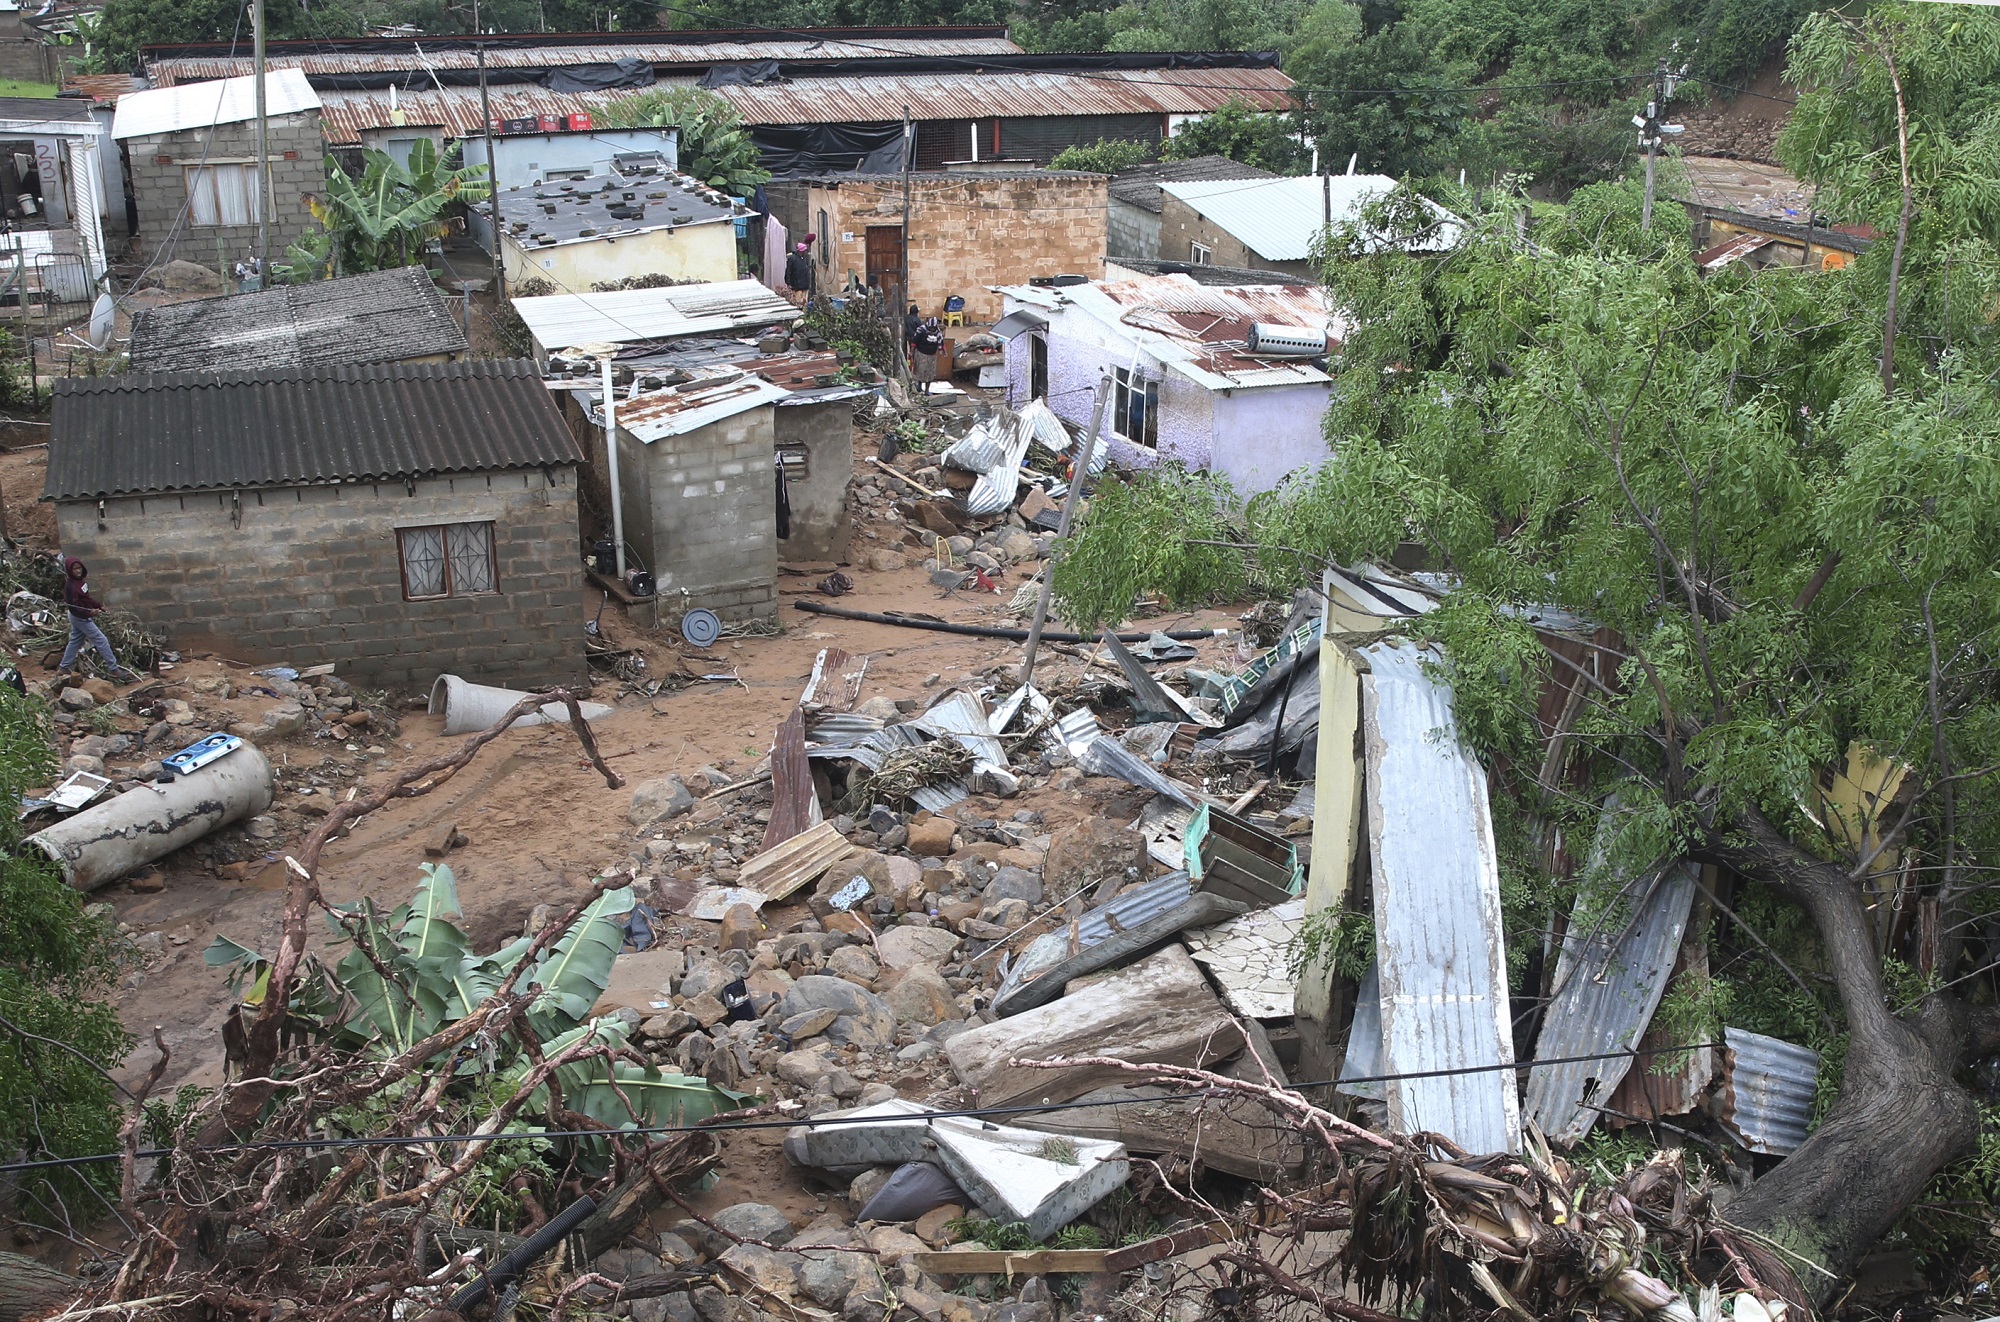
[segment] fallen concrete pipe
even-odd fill
[[[444,715],[443,735],[450,736],[473,733],[486,729],[522,700],[533,695],[526,692],[471,683],[455,675],[444,674],[435,681],[428,704],[428,713]],[[568,723],[568,709],[562,702],[551,702],[513,722],[510,728],[522,728],[545,723]],[[580,701],[579,707],[586,722],[597,720],[615,710],[603,704]]]
[[[269,762],[255,746],[246,742],[226,755],[168,783],[142,785],[36,833],[25,841],[53,860],[70,886],[84,892],[94,891],[214,831],[267,810],[274,799],[274,780]]]

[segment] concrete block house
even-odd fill
[[[818,235],[814,250],[820,290],[834,294],[853,280],[890,292],[892,305],[917,304],[926,315],[938,315],[949,296],[964,297],[966,321],[988,325],[1001,315],[1001,299],[987,287],[997,274],[1023,281],[1039,276],[1073,275],[1095,280],[1102,275],[1107,245],[1108,176],[1086,172],[996,169],[915,173],[910,180],[908,295],[900,294],[904,200],[902,176],[862,176],[773,182],[765,187],[773,213],[793,236]]]
[[[1226,475],[1241,496],[1271,490],[1293,471],[1318,467],[1330,454],[1321,424],[1335,384],[1327,360],[1345,333],[1318,286],[1300,284],[1206,285],[1182,273],[1053,288],[1016,286],[999,289],[1009,315],[994,329],[1007,338],[1008,400],[1016,408],[1037,397],[1080,432],[1089,425],[1096,385],[1107,369],[1114,379],[1104,424],[1111,462],[1125,468],[1145,468],[1165,458]],[[1250,344],[1252,326],[1277,330],[1306,349],[1260,350]]]
[[[1275,178],[1269,171],[1225,157],[1210,155],[1183,160],[1146,163],[1123,170],[1110,178],[1108,254],[1113,259],[1153,260],[1162,256],[1160,239],[1163,207],[1162,184],[1174,182]],[[1187,261],[1187,254],[1181,253],[1177,260]]]
[[[255,255],[265,193],[260,184],[255,125],[255,77],[240,77],[132,92],[120,98],[111,129],[124,154],[135,217],[135,235],[148,257],[185,259],[222,271]],[[268,229],[273,261],[314,225],[308,204],[324,187],[325,171],[320,99],[301,70],[287,69],[266,73],[267,145],[275,204]]]
[[[100,594],[169,635],[175,645],[259,663],[335,664],[340,676],[375,688],[422,689],[444,671],[490,683],[525,686],[580,678],[584,669],[580,612],[582,571],[577,541],[576,442],[533,366],[523,361],[470,360],[453,363],[316,367],[255,372],[175,372],[64,379],[55,387],[45,499],[54,502],[62,549],[90,563]]]

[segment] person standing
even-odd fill
[[[936,378],[936,358],[942,347],[944,338],[941,326],[935,317],[920,322],[913,333],[911,343],[913,354],[913,373],[920,390],[927,394],[931,384]]]
[[[95,620],[106,608],[89,592],[87,567],[81,560],[72,558],[65,562],[64,603],[69,615],[70,630],[68,643],[59,667],[60,671],[68,671],[86,648],[94,650],[104,663],[109,678],[122,679],[136,677],[118,662],[108,638]]]
[[[809,304],[815,281],[815,273],[807,242],[798,242],[786,261],[784,277],[787,289],[797,296],[796,301],[802,304]]]

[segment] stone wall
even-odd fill
[[[756,407],[684,434],[643,443],[619,428],[622,499],[626,539],[655,577],[664,617],[678,616],[683,607],[706,607],[728,622],[775,617],[777,562],[773,407]]]
[[[164,259],[184,259],[227,273],[229,265],[256,256],[258,225],[195,226],[191,212],[183,218],[189,199],[185,170],[194,166],[255,162],[257,154],[254,122],[246,121],[126,140],[124,144],[138,216],[137,239],[149,258],[170,247]],[[282,260],[289,245],[313,227],[308,202],[325,189],[324,144],[317,110],[272,118],[269,122],[268,147],[276,205],[268,230],[272,261]]]
[[[1109,204],[1107,253],[1112,259],[1125,258],[1152,260],[1160,258],[1161,214],[1113,198]]]
[[[990,324],[1001,316],[1001,300],[987,286],[1026,283],[1031,277],[1072,274],[1101,279],[1107,247],[1108,177],[1054,172],[1033,177],[938,174],[915,176],[911,188],[909,264],[912,300],[928,315],[940,314],[947,295],[964,297],[968,322]],[[900,179],[850,179],[816,185],[807,198],[810,216],[826,210],[832,249],[831,271],[822,271],[821,288],[832,290],[844,286],[850,273],[865,280],[867,227],[901,225],[903,186]]]
[[[580,612],[582,573],[575,547],[576,498],[572,472],[564,467],[553,470],[554,484],[539,470],[421,479],[411,489],[402,483],[363,483],[111,499],[100,516],[95,502],[67,502],[56,507],[61,546],[91,566],[93,590],[111,609],[132,612],[184,650],[212,651],[243,661],[305,665],[333,662],[342,678],[371,687],[418,690],[446,671],[485,683],[524,686],[580,679],[584,671]],[[491,520],[499,592],[414,602],[404,599],[398,527]]]
[[[1185,202],[1170,195],[1162,194],[1163,210],[1160,220],[1157,257],[1162,261],[1193,262],[1192,245],[1200,242],[1212,251],[1207,264],[1241,269],[1278,271],[1316,281],[1320,276],[1310,260],[1272,261],[1263,259],[1237,239],[1204,217]]]

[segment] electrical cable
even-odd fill
[[[849,1116],[738,1121],[716,1124],[642,1126],[613,1130],[550,1130],[440,1135],[380,1135],[344,1138],[272,1140],[218,1145],[200,1150],[212,1156],[251,1151],[328,1150],[524,1140],[583,1139],[838,1126],[879,1123],[882,1116]],[[1535,1060],[1292,1083],[1283,1092],[1525,1070],[1606,1060],[1627,1060],[1723,1047],[1723,1043],[1701,1043],[1681,1047],[1647,1048]],[[1081,1110],[1129,1104],[1129,1099],[1106,1099],[931,1111],[922,1115],[923,1120],[973,1119]],[[126,1154],[117,1152],[0,1164],[0,1175],[120,1161]],[[1228,1090],[1199,1090],[1150,1099],[1154,1105],[1232,1095]],[[136,1151],[137,1159],[150,1159],[173,1155],[175,1148],[155,1148]]]

